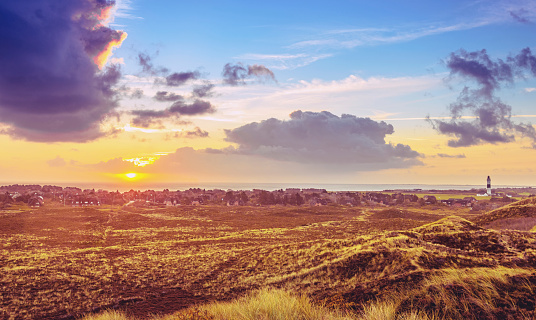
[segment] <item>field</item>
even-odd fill
[[[165,208],[124,208],[95,207],[77,208],[49,206],[37,209],[11,207],[0,212],[0,318],[5,319],[73,319],[108,309],[122,310],[128,316],[146,318],[156,315],[169,315],[185,308],[215,301],[230,301],[260,289],[271,288],[304,295],[314,303],[328,308],[362,313],[372,306],[389,304],[394,315],[420,310],[436,318],[497,319],[535,317],[536,261],[536,233],[514,229],[519,225],[529,231],[536,222],[531,212],[534,203],[529,201],[519,206],[525,215],[506,210],[509,215],[500,213],[478,215],[470,213],[469,209],[439,206],[384,208],[330,206],[318,207],[258,207],[188,206]],[[500,222],[521,219],[514,224]]]

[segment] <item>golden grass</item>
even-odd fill
[[[435,320],[436,318],[419,311],[404,313],[397,313],[398,301],[388,300],[371,303],[365,306],[361,312],[356,312],[330,309],[324,306],[313,303],[310,299],[303,295],[299,296],[280,289],[262,289],[230,302],[217,302],[205,305],[196,306],[185,309],[170,315],[162,316],[152,316],[150,320],[231,320],[318,320]],[[80,320],[135,320],[131,317],[127,317],[124,313],[108,310],[96,315],[87,315]]]
[[[310,320],[406,320],[499,319],[503,317],[495,311],[500,302],[503,308],[517,310],[515,297],[504,291],[504,287],[513,286],[512,278],[517,276],[516,292],[524,291],[528,296],[533,296],[535,289],[526,278],[532,274],[532,269],[498,267],[492,268],[444,269],[436,272],[424,280],[419,287],[394,293],[385,298],[365,304],[360,312],[348,310],[344,301],[339,301],[341,309],[336,310],[337,304],[328,307],[323,304],[314,303],[305,295],[292,294],[287,291],[279,289],[262,289],[230,302],[217,302],[188,308],[170,315],[150,317],[154,320],[254,320],[258,319],[273,320],[295,319]],[[97,315],[86,316],[82,320],[135,320],[115,311],[107,311]],[[520,312],[515,318],[521,319],[530,319],[534,314]]]
[[[331,311],[320,306],[315,305],[305,296],[298,296],[292,295],[285,291],[269,289],[265,289],[249,295],[245,297],[229,303],[217,303],[204,306],[203,309],[208,311],[215,319],[222,320],[227,319],[248,320],[261,319],[280,320],[291,319],[304,320],[309,319],[314,320],[318,319],[333,320],[351,319],[340,312]]]
[[[93,315],[89,315],[82,318],[80,319],[83,320],[131,320],[122,312],[121,312],[113,310],[108,310],[101,313]]]
[[[428,213],[421,209],[405,207],[399,212],[365,208],[327,207],[323,208],[249,207],[206,207],[193,208],[133,209],[111,212],[92,208],[41,208],[30,214],[4,216],[0,222],[0,259],[3,263],[0,278],[0,317],[60,318],[66,315],[82,314],[98,308],[135,308],[141,304],[151,306],[151,311],[128,311],[144,319],[152,313],[170,314],[180,309],[214,300],[234,299],[259,288],[283,287],[287,292],[267,291],[272,298],[252,294],[225,306],[245,314],[264,305],[271,311],[271,299],[287,300],[301,306],[301,314],[340,314],[323,305],[310,302],[304,296],[313,297],[317,302],[338,295],[346,300],[339,304],[344,308],[352,305],[360,314],[352,315],[356,319],[382,314],[388,319],[395,305],[395,319],[427,319],[417,307],[426,305],[424,297],[430,290],[438,300],[453,305],[464,301],[447,296],[464,283],[470,283],[470,300],[494,301],[508,295],[510,286],[524,295],[531,292],[508,282],[517,275],[528,276],[519,270],[534,270],[536,258],[536,236],[529,233],[501,232],[485,229],[459,217],[448,217],[440,221],[430,222],[454,212],[443,208]],[[204,306],[187,310],[180,319],[197,319],[202,316],[214,316]],[[469,278],[455,279],[456,270],[462,270]],[[476,277],[489,271],[493,275],[490,280]],[[393,292],[401,292],[400,299],[391,297]],[[305,295],[289,298],[288,292]],[[471,302],[467,310],[480,304]],[[499,268],[513,268],[511,273]],[[500,297],[486,283],[491,283]],[[158,299],[169,299],[160,305]],[[518,270],[515,265],[525,267]]]

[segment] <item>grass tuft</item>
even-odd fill
[[[313,304],[311,300],[305,296],[296,296],[282,290],[268,289],[264,289],[232,302],[224,303],[216,303],[205,306],[204,309],[214,316],[214,319],[226,319],[249,320],[259,319],[274,320],[294,319],[313,320],[336,320],[351,319],[347,315]]]
[[[82,318],[81,320],[132,320],[134,319],[129,318],[123,313],[118,311],[112,310],[108,310],[101,313],[88,315]]]

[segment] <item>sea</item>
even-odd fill
[[[441,185],[425,184],[340,184],[318,183],[225,183],[221,182],[217,183],[205,183],[201,182],[195,183],[179,183],[139,184],[134,184],[126,185],[122,184],[100,183],[19,183],[18,184],[27,184],[52,185],[64,187],[78,187],[82,189],[89,189],[115,191],[125,192],[131,190],[141,191],[150,190],[160,191],[166,189],[173,191],[183,191],[192,188],[198,188],[208,190],[212,190],[216,189],[237,191],[242,190],[250,190],[257,189],[269,191],[291,188],[307,189],[309,188],[320,189],[324,189],[328,191],[373,191],[396,190],[412,191],[427,190],[460,190],[485,189],[486,185],[457,185],[445,184]],[[494,185],[493,188],[526,188],[530,186]],[[16,183],[0,183],[0,185],[11,185]]]

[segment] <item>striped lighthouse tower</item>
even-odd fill
[[[487,195],[490,196],[491,196],[491,179],[489,175],[487,178]]]

